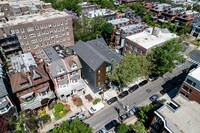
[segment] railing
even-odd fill
[[[40,107],[41,105],[42,107],[41,101],[46,98],[52,99],[55,98],[55,93],[54,95],[53,91],[48,92],[46,95],[41,96],[41,95],[34,97],[31,101],[27,102],[24,102],[20,104],[22,110],[31,109],[35,109]]]

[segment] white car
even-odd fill
[[[98,103],[90,108],[89,111],[92,115],[93,114],[99,111],[104,108],[104,104],[101,102]]]

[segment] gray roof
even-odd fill
[[[59,58],[59,59],[52,61],[50,65],[49,66],[50,72],[53,77],[58,77],[58,76],[66,74],[67,72],[66,68],[63,61]],[[60,69],[61,70],[64,72],[59,74]]]
[[[113,51],[113,50],[108,47],[104,39],[103,38],[100,38],[86,42],[80,41],[78,41],[72,48],[85,63],[94,71],[98,69],[104,61],[105,62],[110,63],[110,64],[114,64],[115,62],[119,62],[121,58],[121,56]]]
[[[60,59],[60,57],[58,53],[57,53],[53,47],[48,47],[43,49],[45,52],[47,56],[51,61],[56,61],[54,60]]]
[[[8,94],[4,83],[2,78],[0,78],[0,97],[3,97],[7,95]]]

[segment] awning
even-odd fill
[[[40,93],[46,91],[48,88],[48,86],[46,86],[44,87],[39,89],[36,91]]]
[[[20,97],[24,99],[33,95],[34,93],[35,92],[31,92],[29,93],[28,93],[24,95],[20,96]]]
[[[5,101],[0,104],[0,109],[4,108],[10,103],[7,101]]]

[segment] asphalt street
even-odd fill
[[[200,50],[194,50],[188,54],[188,57],[192,60],[189,60],[193,63],[198,64],[200,63],[200,57],[199,59],[200,54]]]
[[[98,112],[88,119],[84,121],[87,123],[96,131],[99,129],[103,128],[107,123],[114,119],[117,120],[118,120],[118,114],[115,109],[115,107],[121,108],[120,109],[121,114],[123,110],[121,104],[122,103],[128,105],[131,109],[133,106],[137,106],[138,107],[144,104],[145,103],[150,103],[149,97],[153,95],[154,94],[158,94],[161,89],[162,91],[162,86],[167,80],[171,79],[176,76],[183,72],[182,71],[182,70],[189,67],[191,64],[188,62],[185,63],[175,69],[174,70],[172,73],[167,73],[162,77],[153,82],[150,82],[142,87],[139,88],[139,89],[132,93],[129,93],[129,95],[123,99],[119,99],[119,102],[111,105],[106,105],[104,109]],[[151,91],[150,93],[146,92],[146,89],[150,89]]]

